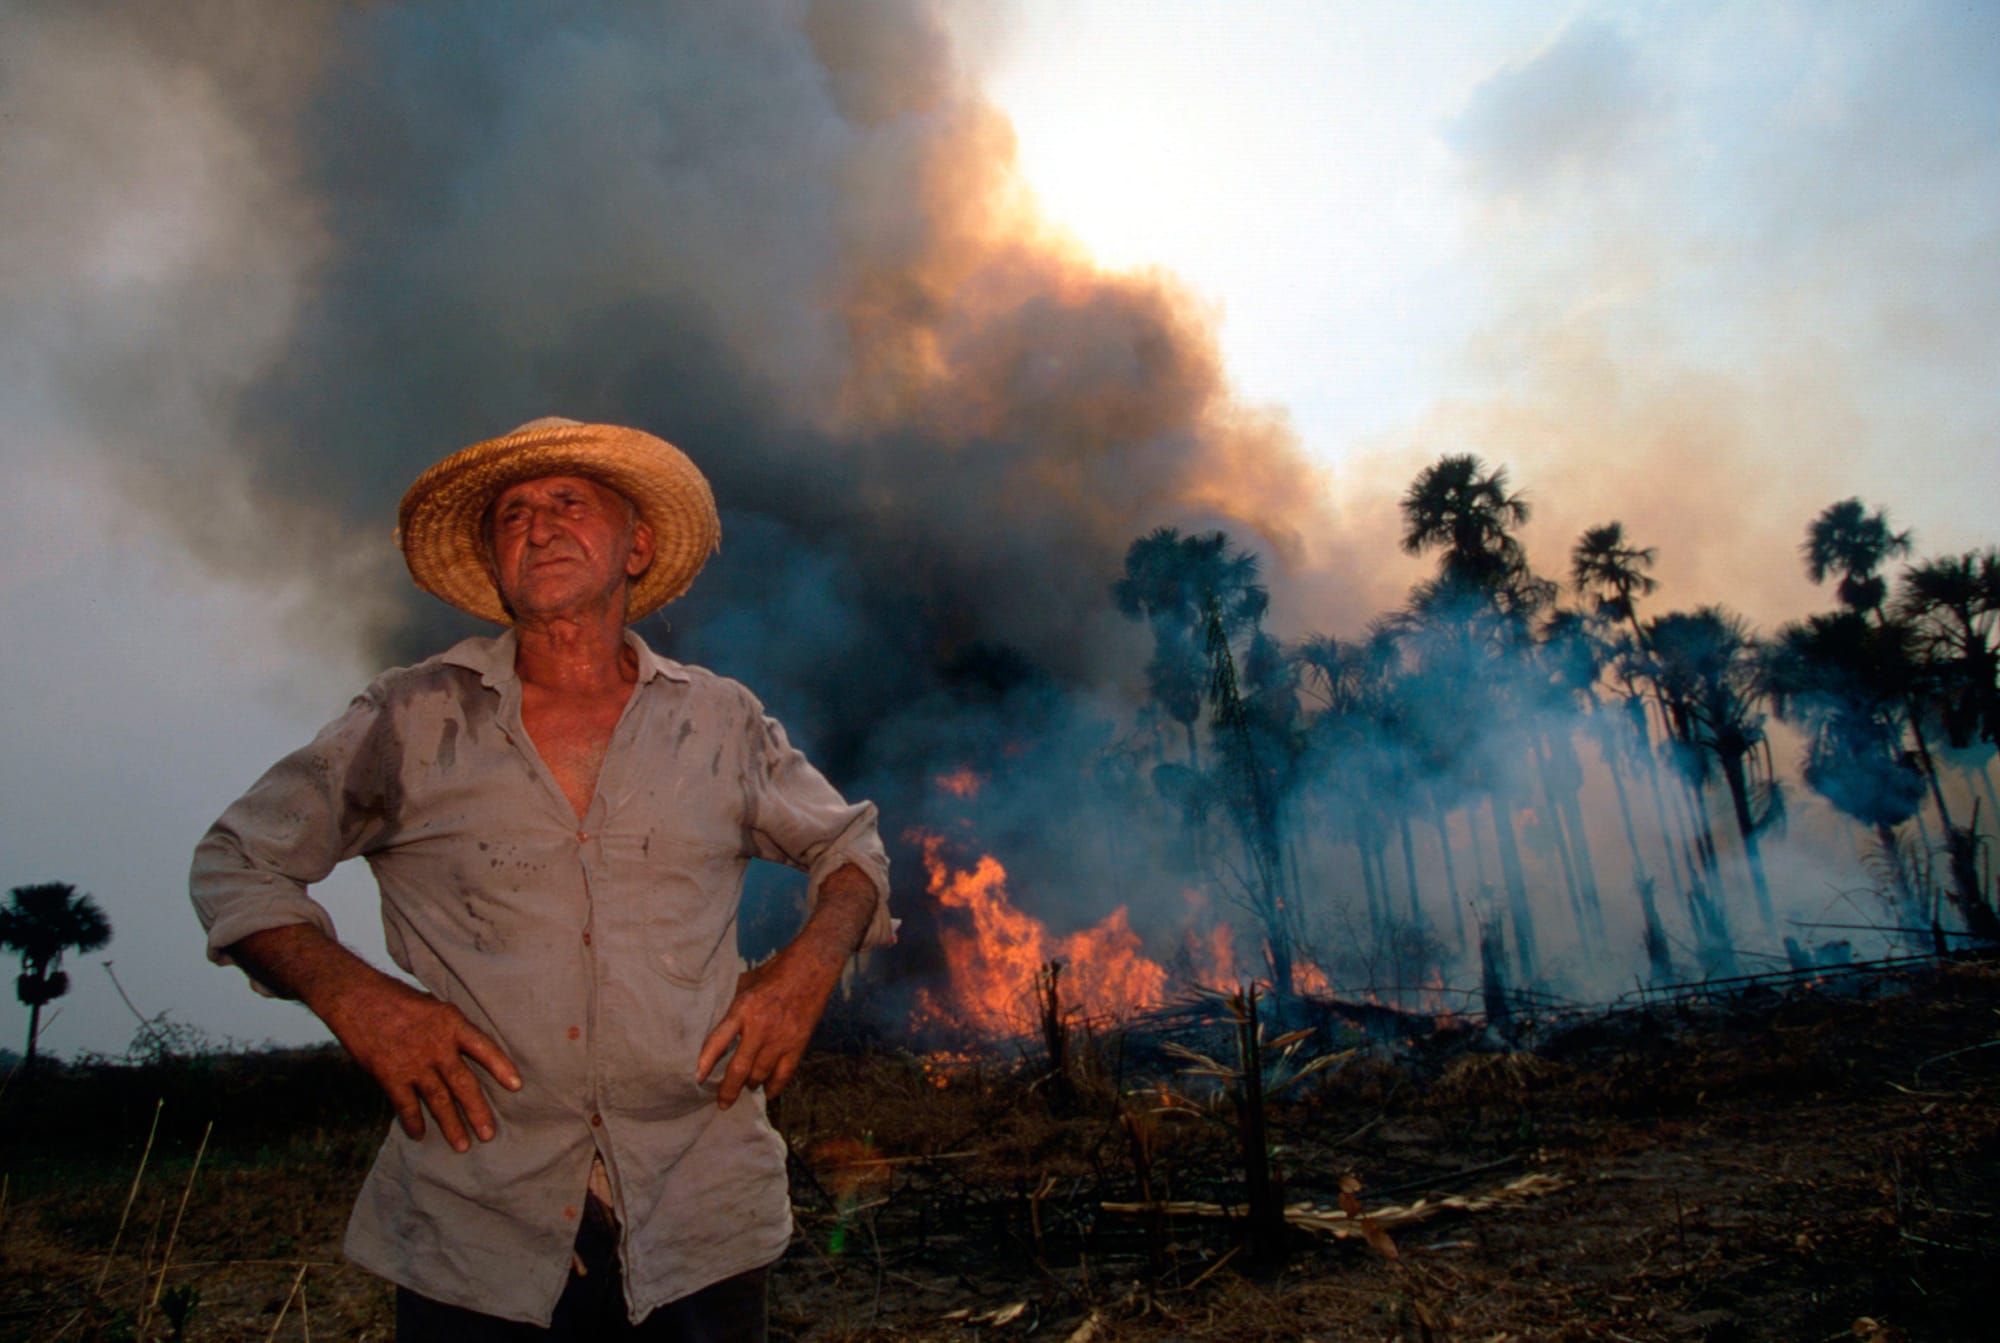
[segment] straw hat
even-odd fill
[[[591,478],[625,496],[656,535],[656,553],[648,569],[633,582],[626,615],[629,624],[682,594],[719,544],[720,526],[710,486],[698,468],[679,450],[663,440],[636,429],[547,417],[457,452],[425,471],[405,494],[400,507],[397,539],[416,585],[459,609],[496,623],[511,624],[486,565],[482,533],[484,513],[499,492],[522,481],[566,474]]]

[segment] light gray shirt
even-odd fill
[[[221,817],[197,847],[190,886],[215,961],[244,936],[302,922],[334,935],[329,915],[306,891],[347,857],[365,857],[379,884],[386,944],[393,961],[499,1042],[525,1080],[516,1094],[488,1081],[497,1137],[456,1154],[431,1124],[420,1141],[393,1125],[358,1198],[344,1248],[356,1264],[439,1301],[545,1325],[565,1285],[593,1156],[602,1160],[624,1232],[620,1250],[630,1317],[780,1257],[791,1230],[783,1143],[768,1123],[761,1091],[748,1091],[726,1112],[694,1074],[700,1045],[725,1011],[742,968],[734,936],[743,875],[753,856],[805,869],[810,903],[828,874],[851,862],[875,883],[879,899],[863,946],[890,942],[887,867],[872,803],[846,803],[739,683],[659,657],[628,630],[639,669],[582,824],[522,726],[512,631],[382,675],[308,746],[281,760]]]

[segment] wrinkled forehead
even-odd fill
[[[533,477],[513,482],[497,490],[490,499],[485,512],[488,517],[495,515],[502,507],[516,500],[558,497],[566,493],[580,491],[598,496],[608,507],[621,510],[629,517],[636,517],[636,508],[626,496],[611,486],[591,476],[566,474]]]

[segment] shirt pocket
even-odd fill
[[[656,829],[638,840],[640,885],[631,908],[650,964],[667,980],[686,989],[708,985],[721,970],[736,970],[735,927],[744,861],[736,845],[719,845]]]

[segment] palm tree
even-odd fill
[[[1953,747],[1964,747],[1977,737],[2000,748],[2000,644],[1995,644],[2000,624],[2000,549],[1989,548],[1952,557],[1929,560],[1906,569],[1892,609],[1895,618],[1907,623],[1926,662],[1939,674],[1942,721]]]
[[[1538,968],[1534,927],[1514,824],[1517,762],[1531,751],[1521,720],[1521,665],[1532,646],[1532,619],[1554,599],[1554,585],[1532,573],[1513,530],[1531,517],[1527,500],[1509,490],[1505,468],[1487,469],[1478,456],[1448,454],[1420,472],[1399,503],[1403,518],[1402,548],[1413,556],[1438,551],[1438,577],[1415,586],[1403,619],[1423,674],[1449,685],[1449,700],[1428,705],[1432,717],[1449,717],[1460,732],[1469,726],[1479,735],[1479,749],[1465,754],[1466,767],[1486,796],[1508,897],[1522,979],[1533,980]],[[1426,735],[1441,733],[1442,723],[1431,725]]]
[[[1321,706],[1308,725],[1306,743],[1319,773],[1340,779],[1341,814],[1358,849],[1373,929],[1381,935],[1392,918],[1382,851],[1391,818],[1400,837],[1411,927],[1424,923],[1411,820],[1427,791],[1419,780],[1426,767],[1421,743],[1413,738],[1408,703],[1412,683],[1405,673],[1395,628],[1377,624],[1364,640],[1343,644],[1329,636],[1312,635],[1295,646],[1292,653],[1299,687]]]
[[[1852,498],[1829,505],[1809,524],[1807,537],[1801,548],[1811,580],[1817,585],[1836,573],[1841,577],[1836,592],[1844,608],[1864,613],[1878,613],[1887,595],[1887,584],[1878,574],[1885,561],[1910,553],[1912,543],[1910,532],[1893,532],[1883,509],[1870,514],[1860,499]]]
[[[1660,782],[1646,700],[1637,686],[1647,657],[1646,634],[1636,615],[1637,598],[1654,594],[1659,585],[1649,572],[1658,557],[1655,548],[1635,546],[1628,541],[1621,522],[1615,521],[1587,528],[1571,551],[1571,582],[1576,592],[1590,602],[1593,614],[1604,623],[1623,622],[1628,636],[1623,642],[1611,641],[1603,662],[1620,683],[1624,697],[1624,732],[1609,724],[1597,735],[1609,761],[1629,755],[1642,766],[1648,783],[1671,876],[1680,881],[1680,871]],[[1635,876],[1642,890],[1650,891],[1650,878],[1636,846],[1636,832],[1627,832],[1635,854]],[[1693,864],[1688,865],[1687,882],[1697,881]],[[1619,781],[1615,763],[1612,768],[1614,783]]]
[[[1842,576],[1836,592],[1844,608],[1885,624],[1889,621],[1883,610],[1888,588],[1878,571],[1889,558],[1908,554],[1912,547],[1910,532],[1893,532],[1883,509],[1870,514],[1857,497],[1828,506],[1809,526],[1803,549],[1810,577],[1816,584],[1835,572]],[[1977,837],[1971,827],[1958,827],[1949,808],[1938,768],[1927,741],[1916,687],[1913,683],[1905,701],[1906,718],[1917,760],[1945,835],[1947,850],[1961,901],[1981,902],[1976,872]]]
[[[1401,701],[1410,739],[1431,745],[1469,789],[1485,799],[1507,898],[1520,980],[1530,982],[1540,973],[1537,940],[1516,827],[1521,765],[1530,752],[1523,718],[1524,680],[1520,673],[1529,627],[1524,613],[1503,610],[1485,594],[1461,583],[1442,580],[1418,584],[1407,607],[1387,623],[1395,630],[1409,666],[1409,681]]]
[[[1298,758],[1290,725],[1296,709],[1296,682],[1275,641],[1254,629],[1245,660],[1245,675],[1240,678],[1220,603],[1211,592],[1207,601],[1204,647],[1208,662],[1207,692],[1222,763],[1222,788],[1255,877],[1247,884],[1251,905],[1265,929],[1267,956],[1274,993],[1283,999],[1293,992],[1295,902],[1288,896],[1279,811],[1290,789],[1292,768]]]
[[[42,1006],[67,993],[69,977],[59,968],[65,951],[92,952],[105,946],[112,936],[111,924],[90,895],[77,892],[74,886],[64,883],[42,883],[13,888],[6,906],[0,906],[0,946],[19,953],[23,970],[17,979],[17,997],[31,1009],[24,1068],[32,1070],[36,1056]]]
[[[1634,881],[1640,901],[1649,966],[1656,979],[1666,979],[1670,973],[1666,941],[1653,898],[1654,887],[1637,836],[1622,770],[1628,751],[1625,716],[1607,710],[1597,697],[1597,685],[1613,657],[1613,646],[1601,636],[1599,622],[1577,612],[1558,611],[1546,622],[1539,653],[1554,695],[1585,711],[1584,728],[1596,741],[1612,783],[1626,839],[1633,857]],[[1583,873],[1592,873],[1590,851],[1578,797],[1581,775],[1568,737],[1550,733],[1550,750],[1564,758],[1559,774],[1575,782],[1556,799],[1572,835]],[[1594,875],[1589,882],[1590,907],[1598,935],[1604,934]]]
[[[1261,620],[1269,595],[1259,581],[1259,562],[1254,554],[1230,549],[1226,534],[1220,531],[1185,536],[1174,527],[1162,527],[1133,542],[1126,553],[1123,575],[1110,588],[1120,613],[1146,622],[1154,635],[1154,652],[1146,670],[1149,692],[1161,711],[1184,728],[1189,769],[1200,773],[1200,757],[1196,728],[1201,713],[1207,672],[1205,611],[1212,597],[1230,637]]]
[[[1896,844],[1894,829],[1917,813],[1926,776],[1916,754],[1903,745],[1916,697],[1911,686],[1926,677],[1922,648],[1911,625],[1895,619],[1871,624],[1858,611],[1815,617],[1786,628],[1773,655],[1770,679],[1773,689],[1814,732],[1805,771],[1806,782],[1844,812],[1873,827],[1900,894],[1913,907],[1917,898]],[[1968,828],[1947,827],[1952,882],[1945,888],[1969,933],[1990,942],[2000,942],[2000,921],[1980,888],[1977,847]],[[1930,911],[1912,908],[1912,912],[1928,918]]]
[[[1488,471],[1478,457],[1471,454],[1446,455],[1420,473],[1400,501],[1404,527],[1401,543],[1405,552],[1417,556],[1434,549],[1441,551],[1439,577],[1444,583],[1492,593],[1508,588],[1526,569],[1525,553],[1511,532],[1530,519],[1530,507],[1523,497],[1508,491],[1505,467]]]
[[[1623,621],[1637,638],[1640,633],[1636,618],[1636,598],[1654,593],[1659,583],[1648,574],[1658,556],[1655,548],[1630,545],[1626,540],[1621,522],[1615,521],[1587,528],[1571,551],[1571,582],[1576,591],[1592,600],[1594,613],[1609,622]]]
[[[1646,627],[1651,677],[1665,705],[1689,777],[1697,786],[1707,779],[1710,764],[1720,769],[1727,786],[1761,916],[1767,927],[1775,928],[1775,915],[1758,843],[1759,832],[1782,815],[1782,795],[1775,780],[1758,702],[1762,699],[1762,660],[1756,643],[1739,617],[1713,606],[1657,618]]]

